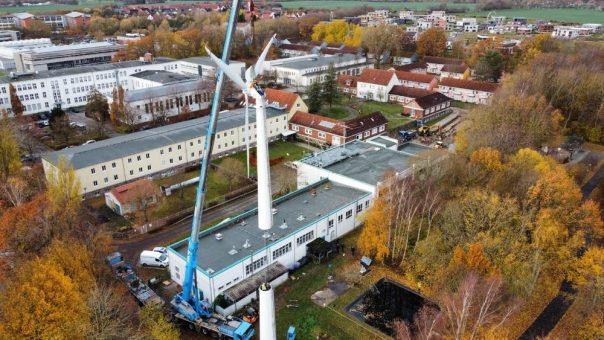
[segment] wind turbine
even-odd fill
[[[248,96],[255,98],[257,136],[256,140],[257,156],[258,211],[258,225],[260,229],[265,231],[265,235],[270,235],[269,231],[272,226],[272,199],[269,162],[268,147],[268,140],[266,128],[266,107],[264,91],[256,85],[256,77],[263,73],[265,59],[276,35],[273,35],[255,64],[247,69],[245,73],[245,82],[240,74],[236,72],[216,56],[206,47],[206,51],[215,64],[242,90],[247,102]],[[260,287],[259,291],[260,313],[260,340],[276,340],[276,330],[274,300],[274,293],[270,284],[267,279]],[[246,141],[248,141],[247,130],[246,126]],[[268,243],[268,237],[264,238]]]

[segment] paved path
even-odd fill
[[[545,338],[555,327],[574,302],[576,291],[568,280],[564,280],[561,285],[558,295],[553,299],[549,303],[542,312],[519,338],[521,340],[530,340],[538,338]],[[604,177],[604,165],[600,165],[598,169],[594,174],[581,188],[584,199],[587,199],[597,185]]]
[[[165,246],[168,242],[172,242],[177,237],[190,231],[192,223],[192,215],[180,221],[144,235],[139,235],[124,241],[115,241],[117,251],[121,252],[126,260],[132,263],[137,263],[140,252],[151,249],[157,246]],[[226,204],[223,206],[205,211],[202,217],[202,223],[221,219],[229,217],[235,214],[239,214],[245,210],[255,207],[257,202],[257,195],[253,193]]]

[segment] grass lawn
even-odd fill
[[[328,105],[324,105],[319,112],[321,115],[335,119],[342,120],[347,118],[351,114],[350,113],[347,109],[343,107],[338,105],[333,105],[330,109]]]
[[[150,208],[148,212],[150,219],[160,218],[194,206],[196,194],[197,185],[193,185],[174,191],[171,196],[165,197],[163,201],[160,205]],[[229,182],[225,182],[219,174],[217,170],[211,169],[208,178],[207,187],[206,206],[211,202],[222,202],[226,194],[238,188],[233,186]],[[269,145],[269,153],[271,159],[282,157],[287,161],[297,160],[303,157],[309,150],[296,144],[282,141],[275,141]],[[154,181],[159,185],[171,185],[199,176],[199,169],[161,179]],[[241,161],[244,164],[242,176],[246,176],[245,162],[246,152],[242,151],[229,156],[214,160],[213,163],[219,166],[226,158],[233,158]],[[253,177],[256,171],[255,167],[251,166],[250,172]],[[252,147],[251,152],[256,150]]]
[[[386,117],[388,121],[387,129],[392,129],[408,122],[411,120],[409,117],[402,116],[403,107],[398,104],[386,103],[371,101],[365,101],[360,104],[360,115],[366,115],[378,111],[382,113]]]
[[[466,110],[470,110],[478,106],[478,104],[468,103],[455,100],[452,100],[451,105],[453,107],[454,107]]]
[[[405,280],[401,274],[389,268],[377,266],[372,266],[372,271],[365,276],[359,275],[359,253],[352,259],[347,245],[347,256],[337,255],[327,262],[320,264],[310,264],[293,274],[298,280],[291,279],[277,288],[275,293],[276,301],[277,334],[284,335],[290,325],[295,326],[300,339],[316,338],[318,334],[327,334],[330,339],[389,339],[386,335],[380,333],[369,326],[351,317],[344,311],[345,307],[381,278],[386,276],[416,289],[417,287]],[[321,307],[313,303],[310,299],[311,295],[325,286],[330,275],[335,276],[338,281],[344,280],[352,287],[327,307]],[[359,232],[354,232],[344,238],[345,245],[355,244]],[[297,304],[298,308],[287,308],[288,303]],[[297,300],[297,302],[290,303],[289,300]]]

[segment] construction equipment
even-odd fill
[[[255,333],[252,325],[242,320],[230,317],[226,318],[213,312],[212,306],[203,299],[203,293],[195,287],[195,275],[197,264],[197,254],[199,243],[199,234],[207,187],[207,178],[215,136],[217,122],[220,106],[221,96],[225,78],[222,69],[218,69],[216,73],[216,84],[209,121],[207,129],[195,204],[190,238],[189,239],[184,278],[181,292],[174,296],[171,302],[174,317],[187,323],[192,328],[205,334],[210,333],[219,337],[226,336],[238,340],[249,340]],[[241,0],[233,0],[230,11],[222,55],[222,63],[227,64],[230,57],[238,16],[241,6]]]
[[[255,323],[258,319],[258,314],[255,308],[251,307],[249,307],[245,309],[242,317],[243,320],[251,324]]]
[[[418,134],[421,136],[428,136],[430,132],[430,128],[429,126],[423,125],[418,128]]]
[[[406,142],[407,141],[409,141],[413,139],[417,136],[417,132],[415,131],[400,130],[399,133],[399,138]]]

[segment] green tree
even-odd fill
[[[322,84],[322,99],[329,104],[330,109],[333,103],[338,99],[339,94],[337,85],[337,81],[336,77],[337,77],[336,71],[332,62],[328,67],[328,71],[325,80]]]
[[[87,116],[92,117],[98,122],[97,131],[100,136],[104,136],[104,126],[105,122],[109,119],[109,105],[106,99],[97,89],[93,89],[90,93],[90,96],[85,107],[85,112]]]
[[[307,102],[310,113],[316,113],[320,111],[322,104],[322,86],[320,82],[315,82],[309,87],[308,94],[308,98]]]
[[[66,113],[58,106],[51,110],[49,120],[49,127],[55,139],[63,142],[67,143],[71,134],[71,128],[69,125],[69,119]]]
[[[12,111],[15,117],[22,117],[23,114],[25,110],[25,106],[22,103],[16,91],[16,89],[13,84],[9,84],[9,92],[10,100]]]
[[[14,129],[8,117],[0,118],[0,177],[4,183],[6,182],[9,176],[16,172],[21,168],[20,153],[19,146],[14,134]]]
[[[486,80],[496,82],[501,76],[504,64],[503,56],[498,51],[490,50],[485,55],[480,58],[475,68],[475,75],[477,79],[482,80]]]

